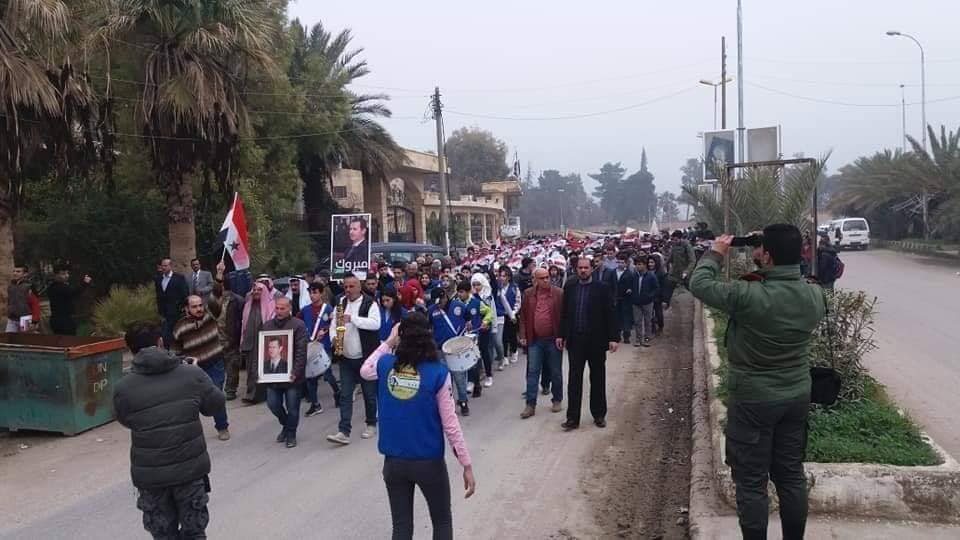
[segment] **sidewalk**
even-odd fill
[[[939,525],[913,522],[895,522],[875,520],[837,519],[822,516],[818,516],[808,521],[805,537],[809,539],[862,539],[867,540],[952,539],[960,538],[960,526]],[[691,537],[705,540],[737,540],[741,538],[736,516],[718,516],[701,520],[701,533]],[[773,540],[781,539],[780,523],[777,515],[771,515],[768,531],[768,539]]]

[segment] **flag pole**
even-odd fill
[[[227,252],[227,247],[225,244],[224,246],[221,257],[221,263],[225,261],[225,256]]]

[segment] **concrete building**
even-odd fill
[[[342,169],[335,173],[333,180],[333,197],[342,206],[371,214],[371,229],[373,242],[406,242],[429,243],[426,225],[428,218],[439,219],[441,206],[439,193],[426,188],[438,173],[439,167],[436,155],[406,149],[406,164],[380,178],[366,178],[357,170]],[[449,201],[452,218],[467,224],[467,244],[494,242],[500,235],[501,228],[509,223],[508,216],[515,215],[519,207],[520,185],[516,180],[509,180],[484,183],[482,197],[466,196]]]

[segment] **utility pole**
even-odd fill
[[[744,118],[744,88],[743,63],[742,22],[742,1],[738,0],[737,5],[737,32],[738,64],[737,68],[738,88],[738,115],[739,119],[738,128],[738,151],[737,149],[738,162],[744,162],[744,142],[745,131]]]
[[[902,142],[901,151],[905,153],[907,144],[906,133],[906,117],[904,84],[900,84],[901,94],[901,122]]]
[[[721,36],[721,41],[721,119],[721,129],[726,129],[726,84],[727,80],[726,69],[726,55],[725,36]]]
[[[449,198],[447,180],[444,144],[444,136],[442,124],[442,108],[439,88],[437,85],[433,97],[432,102],[436,126],[437,142],[437,150],[439,174],[441,209],[440,216],[441,228],[443,232],[443,248],[446,255],[450,256],[449,207]]]

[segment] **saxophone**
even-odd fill
[[[344,311],[344,307],[343,303],[338,303],[336,309],[336,318],[337,322],[336,333],[333,344],[334,357],[342,357],[344,350],[344,339],[346,331],[346,327],[343,321]]]

